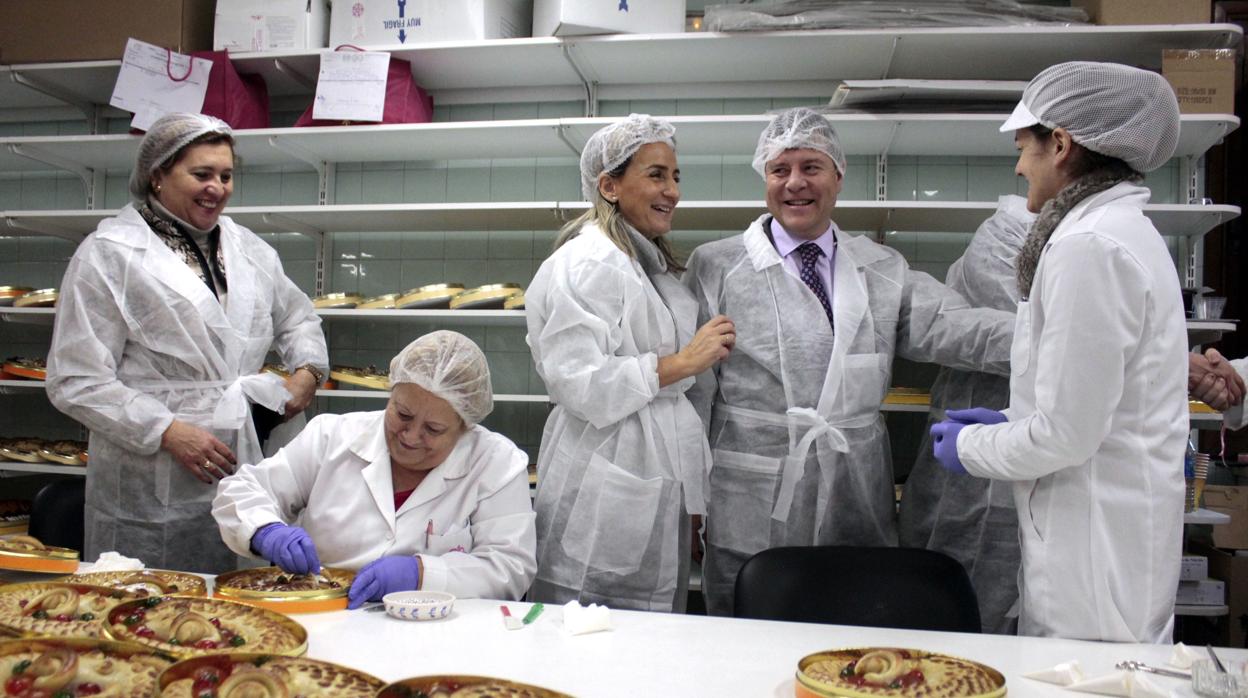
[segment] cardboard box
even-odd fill
[[[469,41],[528,37],[532,20],[532,0],[407,0],[397,3],[393,0],[339,0],[332,3],[329,43],[331,49],[346,44],[364,47],[390,47],[439,41]]]
[[[1222,580],[1212,579],[1204,579],[1197,581],[1180,581],[1176,596],[1176,604],[1187,605],[1212,606],[1224,605],[1226,597],[1225,584]]]
[[[116,60],[123,56],[127,40],[131,37],[183,53],[211,49],[214,0],[89,0],[0,0],[0,64],[96,60]]]
[[[1180,581],[1198,581],[1209,577],[1208,570],[1208,558],[1202,555],[1185,555],[1182,556],[1180,570]]]
[[[1206,485],[1203,496],[1205,508],[1229,515],[1231,519],[1230,523],[1212,527],[1214,545],[1219,548],[1237,549],[1248,548],[1248,487],[1230,486]]]
[[[1165,49],[1162,55],[1162,73],[1175,91],[1181,113],[1202,114],[1233,114],[1235,109],[1236,63],[1235,49],[1211,49],[1193,50]]]
[[[1103,25],[1146,24],[1174,24],[1207,23],[1211,21],[1211,0],[1072,0],[1071,5],[1085,10],[1093,23]]]
[[[216,9],[213,38],[213,49],[235,52],[320,49],[327,46],[329,21],[329,0],[216,0]]]
[[[1227,618],[1228,622],[1218,622],[1218,632],[1223,634],[1212,643],[1224,647],[1248,647],[1248,555],[1238,555],[1233,552],[1192,543],[1192,551],[1204,554],[1209,562],[1209,572],[1212,577],[1223,581],[1226,587],[1226,603],[1229,609]]]
[[[535,0],[533,15],[533,36],[562,36],[613,33],[681,33],[685,31],[686,13],[686,0]]]

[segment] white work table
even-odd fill
[[[1173,647],[869,628],[635,612],[612,610],[613,630],[573,637],[562,630],[562,607],[551,606],[531,625],[519,630],[504,630],[498,601],[457,599],[452,615],[440,621],[402,621],[380,612],[348,611],[294,616],[310,633],[308,656],[354,667],[389,681],[424,674],[484,674],[530,683],[582,697],[692,696],[793,697],[793,676],[800,658],[816,651],[840,647],[873,646],[907,647],[948,653],[980,661],[1005,673],[1009,696],[1088,696],[1020,677],[1025,673],[1077,658],[1088,676],[1111,672],[1116,661],[1134,659],[1164,668]],[[1154,682],[1183,696],[1195,695],[1186,681],[1151,675]],[[1228,649],[1218,652],[1221,659],[1248,660],[1248,651]],[[524,616],[530,604],[507,603],[513,615]]]

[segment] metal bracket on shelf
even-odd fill
[[[566,42],[561,47],[562,53],[580,80],[585,91],[586,97],[586,103],[585,116],[592,118],[598,115],[597,81],[590,80],[573,55],[574,42]]]
[[[290,78],[304,87],[315,91],[317,85],[315,80],[311,79],[302,73],[296,70],[286,62],[281,59],[273,59],[274,68],[280,73]]]
[[[318,241],[325,235],[325,231],[299,221],[289,217],[280,213],[262,213],[261,218],[264,223],[284,228],[292,232],[297,232],[305,235]]]
[[[305,147],[280,136],[269,136],[268,141],[270,146],[309,165],[321,174],[327,165],[326,159],[321,157]]]
[[[81,110],[91,127],[91,133],[98,133],[99,111],[97,105],[65,90],[15,69],[9,72],[12,81],[18,84],[42,93]]]
[[[3,220],[5,225],[8,229],[25,233],[39,235],[48,235],[64,239],[76,243],[81,242],[85,235],[62,227],[44,224],[37,228],[32,227],[24,224],[20,221],[10,216],[5,216]]]
[[[332,254],[332,236],[322,234],[317,242],[317,253],[315,264],[314,294],[318,296],[325,293],[326,279],[326,260],[330,259]]]
[[[103,187],[103,172],[98,173],[93,169],[30,145],[24,144],[8,144],[9,151],[18,156],[65,171],[75,175],[82,181],[86,197],[86,208],[91,209],[95,208],[97,184]]]
[[[887,162],[888,157],[886,152],[878,154],[875,171],[875,199],[878,201],[883,201],[887,199],[888,178],[887,173],[888,169]]]
[[[1187,252],[1183,273],[1184,286],[1190,288],[1198,288],[1203,285],[1204,244],[1202,235],[1195,238],[1189,238],[1185,244]],[[1186,199],[1189,204],[1202,204],[1207,203],[1203,197],[1203,185],[1199,160],[1196,156],[1188,156],[1181,159],[1179,170],[1180,182],[1186,186]]]
[[[900,41],[902,37],[895,36],[889,51],[888,57],[881,75],[880,75],[879,79],[888,79],[891,73],[891,70]]]
[[[576,146],[567,136],[567,126],[561,123],[556,126],[556,133],[560,140],[564,142],[569,148],[578,158],[582,154]]]

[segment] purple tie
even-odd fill
[[[822,249],[814,242],[805,242],[797,248],[801,261],[800,268],[800,278],[808,286],[825,310],[830,326],[834,326],[832,309],[821,278],[816,268],[816,264],[819,258],[823,253]]]

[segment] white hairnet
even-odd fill
[[[440,330],[426,334],[410,343],[390,362],[389,380],[392,387],[400,383],[409,383],[417,385],[449,403],[468,425],[475,425],[491,413],[493,406],[492,387],[489,368],[485,355],[475,343],[464,335],[452,331]]]
[[[1067,130],[1075,142],[1095,152],[1122,160],[1138,172],[1148,172],[1161,166],[1172,156],[1177,145],[1180,128],[1179,108],[1172,89],[1165,79],[1155,73],[1119,64],[1090,62],[1066,62],[1047,68],[1030,81],[1013,113],[999,130],[1007,132],[1040,124],[1051,129],[1060,127]]]
[[[581,155],[580,166],[583,197],[588,201],[594,201],[598,187],[597,182],[600,174],[614,170],[630,158],[644,145],[657,142],[665,143],[675,150],[675,129],[668,121],[643,114],[631,114],[627,117],[600,129],[589,138]]]
[[[798,107],[781,112],[774,116],[759,138],[752,164],[755,171],[764,176],[766,163],[789,149],[809,149],[824,153],[832,160],[843,177],[846,169],[846,159],[836,132],[826,117],[810,109]]]
[[[228,124],[218,118],[197,113],[175,112],[161,117],[153,124],[140,143],[135,165],[129,180],[129,190],[133,201],[138,202],[146,201],[152,173],[163,163],[196,138],[211,133],[230,135],[232,131]]]

